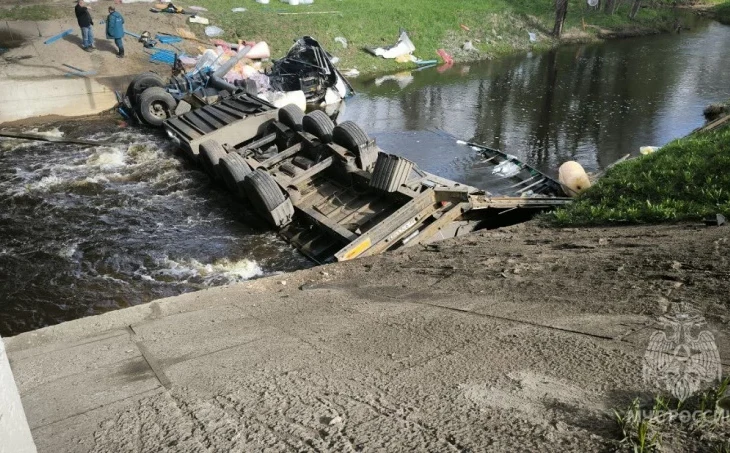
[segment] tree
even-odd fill
[[[567,14],[568,8],[568,0],[555,0],[556,10],[555,24],[552,33],[553,36],[557,38],[561,36]]]
[[[629,16],[630,19],[634,19],[640,8],[641,4],[641,0],[634,0],[634,2],[630,13]]]
[[[614,13],[617,1],[618,0],[606,0],[604,6],[604,13],[612,15]]]

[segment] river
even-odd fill
[[[208,287],[306,267],[312,264],[285,244],[221,189],[211,185],[204,174],[181,159],[161,135],[107,121],[74,120],[39,129],[47,133],[115,142],[114,146],[90,147],[0,140],[0,334],[4,336]],[[565,160],[578,160],[589,170],[599,170],[627,153],[636,153],[641,145],[662,145],[693,130],[703,122],[702,109],[709,103],[730,99],[730,27],[699,19],[680,35],[663,35],[590,45],[568,46],[548,53],[520,55],[487,62],[392,75],[368,81],[353,81],[359,94],[350,100],[339,120],[353,119],[379,140],[381,148],[406,155],[428,171],[476,185],[483,179],[478,156],[467,146],[459,146],[447,134],[499,148],[551,173]]]

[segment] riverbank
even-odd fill
[[[545,216],[559,226],[612,225],[690,221],[699,221],[720,214],[730,219],[730,158],[730,121],[721,118],[710,124],[721,124],[715,129],[697,131],[685,137],[672,142],[646,156],[640,156],[612,167],[599,181],[572,204]]]
[[[295,37],[308,34],[317,37],[332,54],[340,59],[340,69],[358,69],[363,76],[414,68],[412,63],[402,64],[372,56],[361,49],[366,46],[386,46],[395,43],[399,27],[406,27],[416,47],[415,55],[424,59],[437,58],[436,49],[444,48],[458,61],[484,60],[519,51],[542,50],[564,43],[595,41],[599,39],[636,36],[669,30],[676,24],[675,10],[643,8],[634,21],[627,20],[627,11],[621,8],[612,16],[589,10],[580,1],[572,3],[563,39],[558,43],[549,36],[553,12],[549,5],[512,5],[495,0],[487,2],[472,1],[457,7],[444,1],[429,3],[428,8],[412,2],[382,4],[373,0],[352,3],[332,0],[321,0],[310,6],[292,6],[281,3],[247,5],[247,12],[234,13],[229,10],[239,4],[226,0],[216,0],[205,4],[210,11],[200,13],[225,30],[223,37],[233,41],[239,38],[268,41],[274,57],[284,55]],[[108,110],[116,104],[115,90],[123,92],[132,76],[146,70],[168,72],[167,66],[150,63],[145,49],[131,38],[126,39],[127,58],[121,62],[115,58],[116,49],[110,41],[103,39],[103,24],[96,27],[98,50],[90,55],[82,51],[72,8],[60,6],[58,2],[38,0],[27,6],[7,5],[0,7],[0,18],[7,19],[6,30],[0,34],[0,48],[4,48],[0,63],[0,95],[6,102],[0,112],[0,123],[41,116],[83,116]],[[147,2],[120,5],[129,31],[140,33],[145,30],[175,34],[179,28],[191,28],[205,41],[204,26],[187,22],[188,15],[151,13]],[[189,40],[179,46],[191,55],[198,55],[202,49],[201,42]],[[105,15],[101,3],[92,3],[93,14],[98,23]],[[46,40],[70,28],[72,33],[53,43],[44,44]],[[336,36],[347,38],[347,49],[334,40]],[[461,46],[469,40],[476,50],[464,51]],[[334,10],[337,14],[315,14]],[[535,43],[530,40],[530,33],[534,33]]]
[[[712,10],[712,14],[715,19],[724,24],[730,25],[730,2],[726,2],[716,5]]]
[[[227,39],[266,40],[271,47],[273,56],[285,54],[295,36],[308,35],[316,37],[327,49],[341,60],[340,67],[344,69],[358,69],[361,74],[370,75],[410,68],[414,65],[376,58],[363,51],[363,47],[389,46],[395,43],[400,28],[406,29],[416,48],[414,55],[425,60],[438,59],[437,50],[443,48],[459,62],[489,59],[514,52],[547,49],[563,43],[591,42],[609,38],[638,36],[669,31],[676,28],[677,12],[667,8],[642,8],[634,20],[628,18],[630,5],[621,5],[612,16],[590,9],[584,1],[571,0],[564,34],[559,42],[550,36],[554,19],[554,10],[549,2],[517,2],[470,0],[455,4],[448,0],[438,0],[425,3],[418,1],[384,2],[376,0],[349,2],[334,0],[318,0],[312,5],[291,6],[275,1],[268,5],[250,4],[244,13],[231,13],[231,9],[240,5],[232,0],[212,0],[206,4],[213,22],[223,28]],[[347,48],[336,42],[335,37],[344,37],[348,43]],[[466,51],[463,47],[469,40],[476,50]],[[201,32],[204,26],[192,26]]]
[[[266,448],[327,451],[358,450],[511,450],[610,451],[622,436],[611,409],[626,407],[635,396],[649,401],[656,390],[642,381],[642,357],[658,316],[670,310],[673,302],[690,302],[702,312],[715,336],[726,371],[730,349],[727,262],[730,251],[725,229],[686,224],[673,226],[577,229],[546,229],[530,223],[445,241],[439,244],[211,289],[49,327],[6,339],[7,351],[39,452],[121,451],[163,445],[176,450],[258,451]],[[663,440],[680,451],[689,451],[705,444],[693,434]]]

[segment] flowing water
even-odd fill
[[[121,128],[111,122],[67,121],[44,132],[113,142],[112,146],[88,147],[0,139],[0,335],[8,335],[211,286],[231,283],[277,272],[312,265],[273,234],[222,189],[211,185],[206,175],[177,157],[163,136],[138,128]],[[484,170],[478,167],[479,157],[469,146],[459,146],[451,135],[502,149],[552,174],[563,160],[577,160],[590,170],[597,170],[644,145],[662,145],[702,124],[702,108],[710,103],[730,99],[730,28],[710,21],[696,21],[690,32],[563,48],[549,53],[521,55],[482,63],[398,74],[356,83],[359,95],[350,100],[340,120],[352,118],[378,139],[381,148],[406,155],[430,172],[479,186]]]
[[[298,269],[311,264],[255,220],[255,216],[221,189],[211,186],[207,176],[176,156],[171,146],[161,137],[149,132],[97,123],[67,123],[50,134],[82,134],[85,138],[114,142],[114,146],[85,148],[80,146],[0,140],[0,335],[9,335],[75,318],[104,312],[215,285],[227,284],[274,272]]]

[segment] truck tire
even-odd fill
[[[149,87],[139,96],[138,112],[141,118],[148,124],[155,127],[160,127],[165,120],[173,115],[177,104],[176,100],[164,88],[158,87]]]
[[[315,110],[305,115],[302,121],[304,131],[317,137],[321,142],[326,144],[332,142],[332,135],[334,127],[334,123],[332,121],[323,111]]]
[[[231,152],[220,158],[218,169],[220,176],[233,194],[240,198],[245,198],[245,192],[243,186],[243,182],[245,178],[252,170],[241,155],[237,153]]]
[[[333,142],[347,149],[357,156],[358,166],[361,170],[370,170],[373,166],[377,158],[377,148],[373,147],[370,149],[361,150],[360,146],[367,144],[370,140],[366,133],[355,123],[351,121],[346,121],[336,126],[333,131]]]
[[[401,157],[394,155],[379,152],[369,185],[373,188],[386,192],[396,192],[400,186],[408,181],[413,166],[413,162]]]
[[[272,176],[264,171],[256,170],[246,176],[243,183],[245,193],[250,200],[255,210],[270,224],[278,229],[290,223],[294,214],[294,209],[290,199],[285,197],[281,189]]]
[[[152,87],[165,87],[165,82],[159,75],[153,72],[145,72],[134,77],[134,78],[127,88],[126,95],[130,102],[132,108],[135,108],[139,102],[139,98],[146,89]]]
[[[200,150],[200,158],[205,170],[213,180],[220,180],[219,169],[220,159],[226,156],[227,154],[225,150],[217,141],[210,139],[200,144],[199,148]]]
[[[304,116],[304,112],[295,104],[289,104],[279,109],[278,116],[278,121],[291,129],[298,131],[302,131],[302,124]]]

